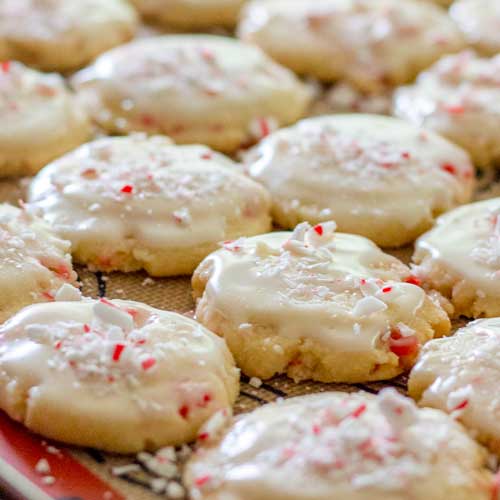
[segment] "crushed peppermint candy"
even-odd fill
[[[82,299],[82,295],[79,289],[65,282],[59,289],[56,293],[54,297],[55,301],[79,301]]]
[[[249,381],[249,385],[253,386],[251,387],[259,388],[262,386],[263,382],[260,378],[256,377],[251,377]]]
[[[368,316],[380,312],[387,310],[387,306],[384,302],[373,296],[366,296],[358,300],[352,311],[353,316],[358,317]]]

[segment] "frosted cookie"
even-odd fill
[[[462,427],[442,412],[432,409],[418,409],[412,401],[396,393],[394,389],[384,389],[378,396],[362,393],[329,392],[293,398],[277,403],[271,403],[238,417],[230,427],[220,429],[212,439],[209,433],[187,465],[184,478],[194,500],[329,500],[333,499],[366,500],[491,500],[495,486],[492,474],[487,470],[484,450],[470,438]]]
[[[500,395],[498,389],[498,381],[500,377],[500,318],[475,321],[460,329],[453,337],[430,341],[422,350],[418,362],[411,373],[409,381],[409,393],[423,406],[437,408],[450,413],[475,433],[480,441],[488,445],[493,452],[500,454],[500,424],[498,418],[500,414]]]
[[[233,27],[236,23],[240,9],[244,4],[246,0],[132,0],[132,4],[136,6],[140,13],[147,19],[157,24],[161,24],[166,26],[188,30],[207,28],[218,26]]]
[[[78,300],[72,289],[61,293],[60,301],[25,308],[0,328],[0,408],[31,430],[49,438],[80,446],[87,446],[120,453],[130,453],[190,442],[196,437],[199,427],[215,412],[223,410],[229,414],[238,393],[239,373],[223,341],[197,323],[181,315],[156,309],[137,302],[112,300]]]
[[[85,65],[100,53],[129,40],[133,37],[137,22],[136,12],[123,0],[0,0],[0,61],[12,59],[18,60],[46,71],[68,71]]]
[[[30,215],[26,211],[7,204],[0,204],[0,323],[5,321],[24,306],[38,302],[50,301],[54,299],[57,290],[65,283],[76,283],[77,277],[72,267],[70,253],[70,243],[57,237],[43,221]]]
[[[414,0],[319,0],[313,2],[300,0],[253,0],[244,8],[239,28],[239,36],[244,40],[258,45],[280,63],[301,74],[313,76],[325,81],[345,80],[364,91],[373,91],[411,81],[418,72],[431,64],[444,54],[461,50],[464,45],[460,32],[442,9],[430,3]]]
[[[371,241],[355,235],[334,233],[335,223],[327,222],[313,227],[305,223],[298,226],[294,232],[279,232],[225,243],[223,248],[206,258],[195,272],[192,283],[197,304],[196,317],[206,327],[224,337],[240,368],[248,375],[266,379],[282,372],[296,380],[312,379],[324,382],[357,382],[392,378],[412,366],[420,345],[434,337],[447,334],[451,326],[444,310],[421,289],[407,267],[395,258],[382,252]]]
[[[432,226],[435,216],[471,200],[474,183],[474,171],[467,154],[455,145],[438,136],[397,119],[373,115],[352,114],[320,117],[301,121],[296,125],[276,132],[265,138],[245,156],[246,167],[253,178],[266,186],[272,195],[274,220],[282,227],[291,229],[304,220],[314,224],[334,218],[340,231],[363,235],[381,246],[394,247],[409,243]]]
[[[481,53],[492,56],[500,53],[500,3],[496,0],[457,0],[453,5],[450,12],[452,18],[463,32],[469,43],[472,45]]]
[[[500,292],[500,197],[489,200],[470,204],[456,209],[438,218],[436,226],[417,240],[413,259],[418,265],[413,270],[426,286],[436,290],[450,299],[454,306],[456,316],[462,315],[475,318],[483,316],[492,317],[500,315],[500,303],[498,299]]]
[[[40,172],[32,182],[29,196],[30,208],[44,218],[55,231],[72,242],[72,253],[76,261],[104,271],[132,271],[142,269],[155,276],[166,276],[191,273],[203,258],[218,247],[219,242],[246,234],[258,234],[270,230],[270,201],[268,193],[258,184],[240,173],[235,163],[203,146],[174,146],[168,139],[158,136],[149,138],[137,135],[124,138],[106,138],[89,143],[55,161]]]
[[[72,82],[95,120],[108,131],[115,133],[142,131],[169,135],[178,143],[201,143],[222,151],[230,152],[269,133],[276,127],[289,124],[302,117],[309,103],[310,92],[292,73],[273,62],[258,49],[229,38],[204,35],[172,35],[135,41],[104,54],[91,66],[76,75]]]
[[[90,123],[85,112],[66,88],[63,80],[59,75],[39,73],[19,63],[6,61],[0,64],[0,114],[6,126],[0,128],[0,177],[12,176],[33,175],[50,161],[76,147],[87,140],[91,133]]]
[[[398,116],[418,125],[435,131],[461,146],[469,152],[474,162],[481,167],[488,167],[500,161],[500,143],[498,139],[498,131],[500,127],[500,55],[490,59],[480,59],[473,52],[468,51],[460,54],[444,58],[418,77],[417,82],[411,86],[403,87],[396,91],[394,98],[394,113]]]

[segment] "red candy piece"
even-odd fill
[[[126,346],[123,344],[116,344],[114,349],[112,357],[113,361],[118,362]]]
[[[389,347],[390,351],[400,357],[413,355],[417,352],[419,345],[417,337],[414,335],[403,337],[398,329],[393,329],[391,333],[389,340]]]
[[[127,194],[131,194],[133,191],[133,186],[131,185],[124,185],[121,189],[120,191],[123,193]]]
[[[148,370],[156,364],[156,360],[153,358],[149,358],[145,360],[144,360],[141,365],[144,371]]]
[[[323,229],[322,225],[319,224],[319,225],[314,226],[314,230],[318,235],[322,236],[323,234]]]
[[[184,405],[180,407],[178,411],[181,417],[185,419],[187,419],[189,414],[189,407],[186,405]]]
[[[451,174],[452,175],[456,175],[457,171],[456,167],[452,164],[446,163],[442,165],[441,164],[441,169]]]
[[[412,284],[417,286],[421,286],[421,280],[417,277],[413,275],[407,277],[404,281],[409,284]]]

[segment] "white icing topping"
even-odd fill
[[[416,84],[400,89],[395,93],[394,110],[397,115],[419,125],[423,125],[451,139],[469,150],[477,163],[484,164],[500,156],[497,138],[497,131],[500,124],[500,55],[489,59],[478,58],[473,52],[467,51],[459,54],[445,57],[418,77]]]
[[[408,268],[395,258],[383,253],[367,239],[353,235],[334,233],[335,224],[327,223],[312,227],[305,223],[298,226],[293,233],[272,233],[228,244],[207,258],[201,266],[211,270],[203,301],[237,325],[252,324],[273,325],[278,335],[287,338],[313,339],[332,349],[343,351],[365,351],[379,350],[393,356],[392,338],[399,322],[411,324],[426,297],[422,289],[415,285],[399,282],[411,277]],[[414,335],[415,349],[418,343]]]
[[[465,34],[469,42],[477,47],[480,51],[490,55],[494,55],[500,51],[500,3],[496,0],[457,0],[453,5],[450,11],[451,17]]]
[[[500,318],[475,321],[462,328],[452,337],[433,341],[423,348],[419,361],[411,373],[410,384],[410,391],[419,398],[422,405],[435,407],[451,413],[467,426],[479,432],[481,439],[497,448],[500,441],[500,430],[498,423],[500,412],[500,399],[497,388],[500,375]]]
[[[178,142],[202,142],[208,135],[241,134],[241,142],[251,140],[256,133],[252,127],[272,129],[274,124],[288,124],[301,116],[309,98],[309,92],[292,73],[276,64],[258,49],[229,38],[210,36],[173,35],[136,41],[113,50],[99,57],[93,65],[77,74],[72,81],[99,122],[118,131],[142,130],[159,132],[169,135]]]
[[[8,319],[3,315],[15,312],[16,309],[33,302],[52,300],[58,288],[66,282],[75,284],[77,277],[73,270],[69,253],[70,247],[69,242],[57,238],[40,219],[32,217],[23,209],[19,209],[3,203],[0,207],[0,278],[2,290],[0,297],[0,316],[2,320]]]
[[[295,398],[276,404],[269,404],[239,418],[215,447],[200,450],[188,464],[187,475],[193,498],[204,498],[216,491],[221,498],[244,498],[249,500],[279,498],[321,500],[335,498],[427,498],[445,498],[445,492],[463,491],[486,495],[486,488],[481,489],[476,472],[483,464],[477,445],[456,424],[441,413],[428,409],[418,410],[412,402],[388,388],[377,397],[361,394],[326,393]]]
[[[433,280],[433,269],[440,269],[449,274],[457,280],[465,280],[468,287],[492,298],[497,296],[499,291],[500,261],[500,234],[498,230],[497,220],[500,213],[500,198],[494,198],[460,207],[440,217],[435,228],[425,234],[417,241],[415,258],[417,262],[421,263],[416,272],[424,278],[428,277]]]
[[[226,405],[233,395],[238,373],[222,340],[195,322],[180,315],[155,309],[136,302],[85,299],[80,301],[39,304],[26,308],[0,328],[0,396],[0,403],[17,418],[23,418],[2,392],[10,380],[19,380],[32,385],[31,392],[36,391],[41,398],[56,389],[61,397],[83,398],[93,408],[101,398],[110,398],[109,404],[128,411],[171,411],[185,419],[209,406],[214,411]]]
[[[98,241],[104,263],[107,253],[112,253],[117,243],[126,240],[133,246],[155,249],[184,247],[188,248],[209,243],[213,245],[240,230],[239,224],[252,224],[260,220],[267,221],[269,201],[267,193],[257,184],[240,174],[232,161],[203,146],[173,146],[166,138],[133,136],[125,138],[109,138],[92,142],[61,158],[43,170],[32,183],[30,196],[31,208],[40,212],[57,231],[71,240],[75,248],[87,241]]]
[[[137,18],[135,11],[124,0],[1,0],[0,5],[0,60],[17,59],[36,66],[48,69],[67,69],[82,65],[101,52],[127,40],[133,35]]]
[[[335,218],[341,230],[349,232],[363,231],[360,221],[367,218],[382,231],[395,224],[410,229],[432,221],[434,214],[438,214],[470,200],[473,186],[473,168],[467,155],[464,151],[436,135],[395,119],[369,115],[338,115],[304,120],[292,127],[278,131],[266,138],[246,155],[245,162],[250,174],[269,189],[277,204],[285,211],[295,211],[299,206],[304,210],[314,210],[319,219]]]
[[[61,154],[84,141],[90,135],[90,126],[83,111],[65,86],[63,78],[56,74],[46,74],[32,70],[20,63],[12,61],[0,61],[0,114],[7,126],[0,128],[0,143],[1,147],[0,164],[7,162],[7,172],[1,172],[8,175],[14,173],[9,170],[10,163],[35,162],[40,169],[44,160],[49,161],[57,154]]]
[[[77,301],[81,300],[82,296],[80,290],[69,284],[65,283],[57,292],[55,295],[55,301]]]
[[[406,0],[317,0],[313,2],[284,0],[253,0],[244,10],[239,29],[240,36],[259,45],[276,59],[300,72],[305,72],[326,80],[346,80],[365,90],[377,89],[411,80],[415,72],[426,67],[444,53],[457,51],[464,45],[457,29],[441,10],[425,2]]]

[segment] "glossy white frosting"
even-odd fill
[[[500,125],[500,55],[488,59],[479,57],[469,50],[456,55],[444,57],[433,66],[421,73],[415,84],[398,89],[394,96],[394,111],[396,115],[417,125],[425,127],[443,135],[468,150],[476,163],[483,167],[500,159],[500,149],[497,131]]]
[[[35,430],[59,438],[57,428],[44,421],[39,409],[47,405],[54,419],[63,421],[61,431],[64,440],[69,440],[63,429],[67,429],[67,419],[73,414],[80,416],[73,429],[72,438],[78,444],[80,431],[89,440],[87,427],[96,429],[88,445],[125,451],[137,447],[152,447],[165,443],[165,435],[175,435],[172,427],[178,430],[180,436],[196,431],[196,426],[220,409],[228,411],[236,396],[239,374],[223,341],[214,334],[187,317],[170,312],[158,310],[137,302],[81,299],[66,291],[59,297],[65,300],[27,307],[0,328],[0,405],[9,415]],[[117,444],[110,446],[111,438],[121,428],[125,433]],[[161,424],[172,428],[162,431]],[[26,398],[20,405],[19,398]]]
[[[139,40],[112,50],[98,58],[91,66],[77,74],[71,81],[97,121],[108,129],[122,133],[129,131],[161,132],[170,136],[178,143],[205,143],[223,150],[232,150],[253,139],[255,122],[264,119],[266,128],[291,123],[302,116],[309,101],[309,90],[291,72],[275,63],[256,47],[249,46],[231,38],[206,35],[170,35]]]
[[[364,218],[378,223],[383,228],[390,230],[392,225],[410,229],[432,222],[434,216],[471,199],[474,182],[474,171],[468,155],[461,149],[431,132],[425,131],[397,119],[372,115],[335,115],[304,120],[289,128],[280,130],[265,138],[245,156],[245,164],[251,176],[268,188],[275,202],[285,211],[293,211],[301,208],[314,211],[320,220],[335,219],[341,231],[356,232],[359,220]]]
[[[417,240],[414,259],[420,264],[415,272],[424,279],[440,281],[439,275],[442,273],[451,277],[449,286],[458,281],[465,281],[465,285],[472,295],[494,301],[500,292],[500,226],[498,222],[500,214],[500,198],[495,198],[479,202],[460,207],[438,218],[436,226]]]
[[[299,0],[253,0],[244,8],[239,27],[239,33],[242,38],[258,45],[280,62],[302,73],[306,73],[330,81],[344,79],[365,90],[373,90],[410,81],[416,73],[433,62],[443,54],[460,50],[463,44],[459,31],[441,9],[427,2],[412,0],[330,0],[303,1]]]
[[[73,270],[70,255],[70,243],[57,237],[43,221],[30,215],[24,210],[5,204],[0,204],[0,285],[2,292],[0,296],[0,321],[4,321],[12,314],[22,307],[32,303],[52,300],[58,288],[65,282],[75,283],[77,278],[76,274]]]
[[[78,66],[86,62],[99,53],[129,39],[133,34],[137,20],[136,13],[125,0],[1,0],[0,5],[0,60],[13,59],[20,59],[46,69],[66,69]]]
[[[12,164],[20,163],[24,173],[28,175],[42,167],[44,161],[48,161],[85,141],[90,135],[90,124],[84,111],[68,90],[62,77],[56,74],[45,74],[31,69],[18,62],[5,61],[0,63],[0,114],[6,126],[0,128],[0,175],[14,175]]]
[[[204,146],[175,146],[165,137],[136,135],[123,138],[105,138],[87,144],[56,161],[39,173],[32,183],[30,191],[30,209],[40,213],[56,231],[71,240],[75,248],[82,244],[105,246],[111,251],[115,244],[127,239],[149,249],[182,248],[190,249],[198,245],[213,244],[225,240],[228,223],[244,224],[257,218],[268,219],[269,200],[264,188],[242,175],[234,162]]]
[[[401,281],[411,281],[409,269],[397,259],[384,253],[372,242],[362,237],[334,232],[335,223],[327,222],[312,228],[306,223],[297,226],[294,232],[277,232],[226,243],[223,248],[207,257],[200,267],[200,272],[209,274],[203,297],[203,306],[226,317],[234,327],[257,326],[271,327],[277,336],[292,339],[310,339],[318,342],[327,349],[336,352],[382,353],[382,357],[397,359],[396,355],[390,352],[391,334],[395,329],[422,342],[421,334],[410,327],[427,297],[421,287]]]
[[[435,340],[424,346],[417,363],[411,373],[409,384],[410,394],[416,398],[420,405],[437,408],[452,414],[474,432],[479,433],[480,439],[496,451],[500,450],[500,426],[498,422],[500,414],[500,397],[497,390],[500,373],[500,317],[491,319],[477,320],[458,330],[453,337]]]
[[[500,52],[500,3],[496,0],[458,0],[451,6],[450,15],[464,33],[469,42],[481,52],[487,55],[494,55]]]

